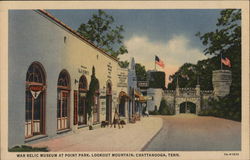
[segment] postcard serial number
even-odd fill
[[[239,153],[224,153],[224,156],[239,156]]]

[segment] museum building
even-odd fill
[[[136,82],[135,76],[134,65],[127,69],[123,69],[119,67],[117,59],[111,56],[91,43],[67,26],[44,10],[9,10],[9,42],[8,65],[8,98],[8,137],[9,147],[26,143],[33,142],[39,139],[45,139],[53,137],[66,132],[76,132],[90,125],[94,127],[100,125],[101,120],[111,123],[115,111],[117,110],[124,120],[129,121],[134,113],[135,109],[134,91]],[[94,103],[92,107],[92,114],[88,116],[86,104],[86,96],[93,75],[95,75],[97,86],[93,94]],[[132,81],[130,80],[132,75]]]

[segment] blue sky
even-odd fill
[[[221,10],[211,9],[196,10],[186,9],[167,9],[163,10],[157,9],[159,10],[103,10],[114,17],[116,25],[123,25],[125,30],[124,34],[124,42],[127,47],[129,53],[118,58],[124,60],[128,60],[132,57],[135,57],[136,62],[140,63],[146,66],[146,69],[154,69],[154,55],[158,55],[165,63],[166,81],[169,75],[174,73],[180,66],[186,62],[195,63],[199,60],[207,58],[202,52],[204,47],[198,37],[194,36],[198,32],[205,33],[210,31],[214,31],[216,27],[217,19],[219,16]],[[97,10],[48,10],[51,14],[75,30],[79,27],[81,23],[87,23],[88,19],[91,18],[92,14],[97,13]],[[164,70],[158,67],[157,70]]]

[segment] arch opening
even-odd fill
[[[69,74],[66,70],[62,70],[59,75],[57,85],[57,130],[61,130],[68,129],[70,126],[70,78]]]
[[[126,115],[126,105],[127,101],[128,97],[127,99],[127,94],[123,91],[122,90],[119,94],[119,114],[120,116],[125,117]]]
[[[34,136],[37,135],[45,134],[45,104],[46,80],[45,71],[42,65],[38,62],[33,62],[28,69],[26,76],[26,89],[25,98],[26,96],[25,103],[25,138],[29,138]]]
[[[87,85],[87,80],[85,76],[83,75],[82,75],[79,80],[79,89],[78,87],[79,92],[78,96],[79,100],[78,107],[78,125],[82,125],[87,124],[87,116],[86,105],[86,101]]]
[[[184,102],[179,105],[180,107],[180,113],[189,113],[196,114],[196,104],[192,102],[187,101],[185,102]]]

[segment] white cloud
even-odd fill
[[[174,35],[170,40],[165,42],[159,41],[153,41],[148,38],[149,37],[144,36],[140,36],[134,35],[134,36],[129,39],[130,40],[125,41],[125,44],[128,50],[128,54],[127,54],[120,56],[121,61],[122,60],[128,60],[131,58],[129,57],[134,57],[136,62],[140,63],[144,65],[145,65],[146,69],[154,69],[154,59],[156,54],[160,59],[164,61],[165,63],[166,80],[168,81],[168,76],[172,74],[183,64],[187,62],[191,63],[195,63],[199,60],[204,59],[206,58],[202,52],[199,48],[195,48],[190,45],[190,40],[184,36],[182,35]],[[158,67],[157,68],[158,70],[162,70]]]

